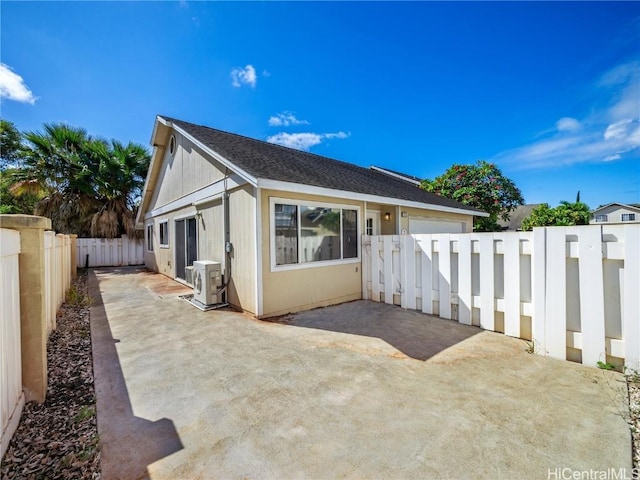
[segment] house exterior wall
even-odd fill
[[[621,205],[614,204],[604,208],[593,211],[590,221],[590,224],[605,224],[620,223],[629,224],[640,223],[640,209],[628,208]],[[622,214],[635,214],[635,221],[622,221]],[[607,215],[607,221],[596,221],[596,215]]]
[[[229,200],[230,230],[230,240],[233,246],[233,250],[231,254],[231,279],[228,290],[228,302],[237,307],[257,316],[256,293],[257,270],[256,249],[256,210],[255,191],[252,186],[246,185],[231,192]]]
[[[153,251],[149,251],[145,237],[145,265],[148,269],[176,278],[176,233],[175,220],[192,217],[197,219],[197,259],[219,261],[225,267],[224,205],[221,194],[205,203],[190,204],[158,214],[144,220],[145,236],[149,225],[153,225]],[[227,301],[234,306],[256,315],[256,268],[255,199],[253,186],[245,185],[229,191],[230,240],[234,247],[230,257],[231,277],[227,293]],[[155,190],[146,211],[151,212],[161,207],[171,208],[171,203],[225,178],[224,167],[205,155],[196,145],[176,132],[176,150],[173,156],[166,147]],[[160,224],[166,221],[169,227],[169,246],[160,246]]]
[[[261,317],[274,316],[358,299],[362,298],[361,261],[318,266],[311,264],[306,268],[278,271],[271,271],[271,259],[270,198],[277,198],[308,201],[312,204],[337,204],[360,207],[358,222],[361,234],[364,230],[364,202],[328,197],[285,192],[273,190],[261,189],[260,193],[261,215],[261,234],[262,276],[258,286],[262,288],[263,309]]]
[[[204,153],[188,139],[176,132],[176,151],[172,156],[167,145],[165,149],[161,168],[156,184],[156,188],[150,204],[149,210],[162,206],[219,180],[224,177],[224,168]]]

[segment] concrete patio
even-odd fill
[[[92,338],[103,479],[312,478],[545,478],[558,467],[579,470],[631,469],[631,440],[624,418],[626,389],[619,374],[527,354],[524,341],[385,305],[363,301],[288,316],[269,323],[227,310],[201,312],[177,296],[190,290],[162,276],[134,268],[96,269],[90,276]]]

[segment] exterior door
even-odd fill
[[[380,235],[380,211],[368,210],[366,215],[365,226],[365,234],[370,236],[373,235]]]
[[[197,260],[197,221],[195,217],[177,220],[175,223],[176,241],[176,277],[185,281],[187,266],[192,266],[193,262]]]

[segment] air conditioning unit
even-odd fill
[[[187,266],[185,269],[185,279],[186,283],[193,286],[194,276],[194,267],[192,266]]]
[[[210,305],[222,302],[218,297],[217,291],[222,285],[222,269],[220,263],[206,260],[193,262],[193,275],[194,299],[204,305]]]

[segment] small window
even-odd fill
[[[147,247],[147,251],[152,252],[153,250],[153,225],[151,224],[147,225],[146,232]]]
[[[603,222],[607,222],[608,220],[608,215],[604,214],[600,214],[595,216],[595,221],[600,223]]]
[[[172,155],[174,155],[176,150],[176,139],[175,135],[173,135],[170,137],[169,148],[169,153]]]
[[[635,221],[636,217],[635,218],[635,213],[626,213],[628,214],[623,213],[621,216],[622,223],[623,222],[630,222]]]
[[[169,236],[168,221],[164,221],[159,224],[159,242],[161,247],[169,247]]]

